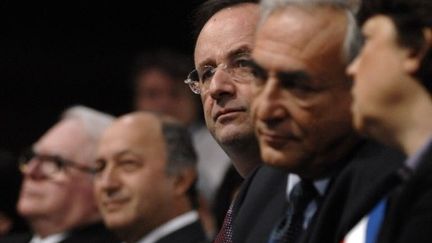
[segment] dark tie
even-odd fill
[[[286,213],[282,219],[276,226],[270,236],[269,243],[281,243],[285,242],[290,243],[295,243],[300,237],[303,231],[304,213],[308,204],[318,195],[316,190],[312,182],[303,180],[301,182],[297,183],[291,191],[288,206]]]
[[[233,204],[232,202],[226,214],[224,219],[223,224],[214,241],[214,243],[231,243],[232,241],[232,210],[234,202]]]

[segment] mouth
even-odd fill
[[[297,142],[299,139],[292,134],[290,133],[285,133],[281,135],[282,134],[275,131],[266,131],[258,129],[258,136],[260,141],[261,141],[267,145],[276,149],[282,148],[283,147],[287,145],[288,143]]]
[[[247,110],[243,108],[229,108],[227,109],[223,109],[217,112],[216,113],[213,118],[215,122],[216,121],[222,119],[228,119],[232,118],[237,115],[237,114],[241,112],[245,112]]]
[[[122,208],[125,203],[126,205],[127,200],[106,200],[102,202],[102,205],[105,210],[106,211],[110,212],[115,211],[117,211]]]

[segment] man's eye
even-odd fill
[[[119,162],[121,168],[126,171],[133,171],[137,169],[141,166],[141,163],[139,161],[135,160],[121,160],[120,163]]]
[[[251,60],[249,59],[244,58],[236,60],[235,65],[235,67],[246,68],[251,68]]]
[[[63,162],[65,161],[61,158],[56,156],[55,157],[49,158],[47,158],[47,161],[52,164],[58,169],[63,169],[61,168],[65,167],[66,162]]]
[[[100,173],[104,170],[106,166],[106,162],[101,160],[97,160],[95,163],[95,171],[96,173]]]
[[[212,78],[214,73],[215,73],[215,69],[212,67],[207,67],[203,69],[201,76],[200,81],[204,83],[208,82]]]

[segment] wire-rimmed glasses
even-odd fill
[[[248,54],[241,54],[234,58],[227,64],[221,63],[216,66],[209,65],[205,65],[201,68],[192,70],[189,74],[184,82],[186,84],[188,84],[193,93],[198,94],[205,93],[208,89],[210,85],[212,79],[214,75],[218,69],[223,70],[230,74],[232,79],[237,82],[242,83],[250,83],[255,79],[255,75],[253,69],[253,63]]]

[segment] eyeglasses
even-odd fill
[[[96,172],[96,168],[92,168],[88,166],[82,165],[72,161],[64,159],[62,157],[55,155],[45,155],[39,154],[33,151],[33,149],[30,149],[23,152],[19,158],[19,168],[22,173],[27,173],[29,169],[31,163],[39,162],[38,167],[39,171],[44,175],[51,176],[63,171],[68,167],[71,167],[86,173],[94,174]]]
[[[205,65],[201,70],[195,69],[191,71],[184,82],[186,85],[187,83],[194,94],[200,94],[206,92],[210,86],[211,81],[214,75],[218,69],[223,70],[230,74],[232,79],[237,82],[242,83],[250,83],[255,79],[255,75],[253,69],[252,61],[248,55],[242,54],[232,60],[227,64],[222,63],[217,66]]]

